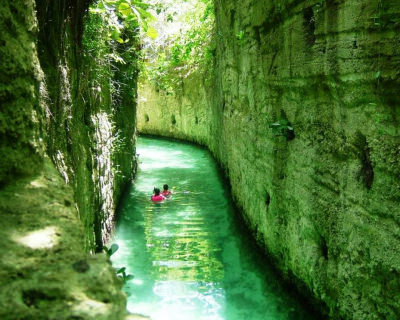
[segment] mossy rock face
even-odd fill
[[[186,94],[184,95],[171,95],[154,87],[148,83],[142,81],[138,87],[138,96],[144,98],[139,101],[137,113],[137,126],[139,132],[159,135],[170,136],[192,141],[202,145],[207,145],[210,140],[210,124],[212,121],[211,106],[208,95],[211,88],[204,87],[204,82],[203,75],[197,72],[190,75],[188,80],[183,82]]]
[[[44,74],[42,86],[46,95],[41,98],[47,109],[46,134],[45,140],[48,154],[64,178],[73,188],[81,219],[85,229],[85,239],[88,250],[99,251],[107,240],[113,227],[114,216],[119,197],[124,188],[132,179],[135,169],[135,129],[137,57],[132,55],[125,64],[115,64],[117,71],[113,71],[108,56],[116,50],[122,55],[127,55],[123,47],[112,48],[108,41],[108,32],[104,22],[100,17],[87,12],[90,1],[80,0],[73,3],[58,1],[37,0],[38,38],[39,61]],[[117,83],[122,87],[118,90],[114,90],[111,83]]]
[[[201,77],[185,79],[181,93],[167,97],[147,84],[143,84],[138,116],[138,128],[141,132],[188,139],[207,145],[225,169],[231,183],[233,195],[256,237],[273,259],[284,275],[297,283],[310,297],[314,297],[332,318],[357,319],[396,319],[400,311],[399,275],[400,271],[399,211],[400,195],[400,97],[396,92],[400,86],[400,19],[400,3],[396,1],[298,1],[224,0],[216,3],[216,32],[218,36],[213,86],[203,87]],[[284,119],[295,133],[293,140],[276,133],[270,126]],[[176,115],[176,125],[171,125],[171,115]]]
[[[31,0],[24,1],[16,0],[3,2],[0,8],[0,162],[0,241],[2,247],[0,273],[0,319],[121,319],[125,317],[125,297],[121,290],[122,283],[117,279],[108,259],[102,255],[89,255],[89,252],[99,251],[111,232],[116,205],[124,186],[133,176],[135,164],[135,139],[134,130],[136,59],[131,59],[129,83],[124,75],[115,75],[121,83],[127,84],[118,103],[113,103],[112,92],[108,86],[110,78],[99,76],[93,69],[103,71],[111,66],[87,58],[82,42],[86,31],[83,22],[90,0],[67,1]],[[102,93],[94,96],[92,83],[97,83]],[[104,30],[98,30],[97,37],[104,37]]]
[[[0,103],[1,107],[0,120],[0,186],[12,182],[15,178],[32,174],[41,169],[41,162],[39,134],[41,127],[41,114],[39,102],[39,88],[38,83],[40,75],[38,68],[36,49],[37,23],[34,13],[34,1],[17,1],[4,2],[0,9]]]
[[[85,251],[84,232],[74,204],[72,190],[65,183],[54,168],[50,160],[46,158],[44,167],[40,173],[30,178],[22,179],[4,188],[0,194],[0,244],[2,248],[0,255],[0,319],[123,319],[125,315],[125,295],[121,292],[122,283],[117,277],[108,259],[104,254],[90,255]]]

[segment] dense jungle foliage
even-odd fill
[[[188,0],[183,0],[175,1],[169,0],[162,3],[158,1],[153,2],[153,13],[157,20],[153,23],[158,35],[157,37],[145,37],[143,44],[143,55],[144,59],[142,67],[142,78],[151,82],[158,90],[162,90],[168,95],[172,95],[180,90],[180,86],[183,79],[196,72],[204,76],[206,80],[210,80],[213,61],[213,57],[215,49],[213,29],[214,25],[214,8],[212,0],[202,0],[198,1]]]
[[[155,85],[157,89],[162,90],[169,94],[179,91],[180,84],[182,80],[198,70],[206,79],[210,79],[212,68],[214,48],[213,39],[214,9],[212,0],[187,0],[171,1],[149,0],[148,2],[131,0],[100,0],[92,5],[86,26],[86,35],[84,39],[84,50],[88,59],[96,59],[96,66],[108,66],[99,70],[91,70],[97,73],[99,77],[111,78],[114,71],[119,69],[119,65],[125,65],[137,60],[143,77]],[[110,89],[114,91],[118,89],[118,83],[113,82]],[[97,84],[93,84],[93,88],[97,88]]]

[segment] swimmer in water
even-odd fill
[[[152,197],[151,195],[151,200],[154,202],[160,202],[166,199],[165,198],[164,196],[160,194],[160,189],[158,188],[154,188],[153,193]]]
[[[167,198],[168,198],[172,196],[172,192],[169,189],[168,185],[166,184],[164,184],[163,187],[162,195]]]

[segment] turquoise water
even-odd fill
[[[227,189],[220,177],[217,166],[209,152],[193,145],[145,137],[139,139],[137,147],[140,163],[136,180],[123,200],[113,242],[121,247],[112,257],[113,267],[126,267],[128,273],[134,275],[134,279],[129,281],[124,288],[128,295],[128,310],[133,313],[137,313],[149,316],[154,320],[248,320],[313,319],[296,300],[283,289],[263,257],[261,257],[235,217]],[[173,198],[159,204],[151,203],[150,198],[154,186],[161,188],[166,182],[174,191]]]

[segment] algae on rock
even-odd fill
[[[18,1],[6,2],[0,6],[0,57],[0,103],[1,107],[0,120],[0,157],[1,161],[0,172],[0,186],[13,182],[16,178],[38,172],[42,165],[41,153],[43,146],[39,135],[43,125],[42,112],[40,107],[38,82],[41,75],[36,50],[37,21],[34,12],[34,1]]]
[[[137,69],[135,52],[130,50],[131,62],[112,73],[110,62],[103,57],[91,60],[82,43],[85,28],[83,21],[90,1],[16,0],[3,3],[0,8],[0,100],[1,107],[0,122],[0,216],[1,234],[0,319],[123,319],[126,314],[126,302],[121,286],[109,261],[104,255],[90,255],[88,251],[100,250],[111,228],[117,200],[125,184],[129,182],[135,170],[135,118],[135,97]],[[110,90],[114,75],[123,89],[117,93]],[[119,48],[104,47],[104,52],[111,53]],[[105,35],[97,30],[99,38]],[[93,68],[101,73],[93,73]]]
[[[38,1],[39,33],[39,57],[46,79],[47,102],[49,115],[47,131],[47,145],[49,154],[66,181],[73,186],[80,216],[86,230],[85,235],[87,247],[91,250],[101,251],[102,246],[111,230],[116,204],[123,188],[132,178],[135,168],[135,95],[130,92],[136,92],[137,60],[135,38],[131,37],[130,48],[122,48],[117,44],[111,45],[108,39],[107,26],[101,15],[91,11],[84,16],[89,1],[79,1],[75,6],[59,10],[60,2]],[[130,56],[124,64],[111,60],[119,50]]]
[[[297,284],[311,299],[315,299],[332,318],[357,319],[396,319],[400,311],[400,243],[399,239],[400,167],[400,98],[398,94],[400,67],[400,3],[396,1],[299,1],[223,0],[215,3],[216,23],[216,53],[212,85],[202,85],[201,76],[185,79],[180,90],[172,97],[146,83],[141,88],[138,115],[138,130],[143,133],[155,134],[192,140],[207,145],[222,165],[231,182],[233,196],[255,236],[287,278]],[[296,136],[291,140],[276,135],[270,125],[282,118],[291,123]],[[176,125],[171,123],[172,114],[176,119]]]
[[[121,292],[122,282],[115,277],[115,272],[105,255],[90,255],[85,251],[83,239],[84,230],[78,218],[71,189],[65,183],[49,159],[45,159],[43,168],[38,174],[18,181],[2,189],[0,193],[0,211],[2,215],[0,222],[1,263],[0,270],[0,319],[18,319],[68,319],[72,318],[91,319],[123,319],[125,315],[125,295]]]

